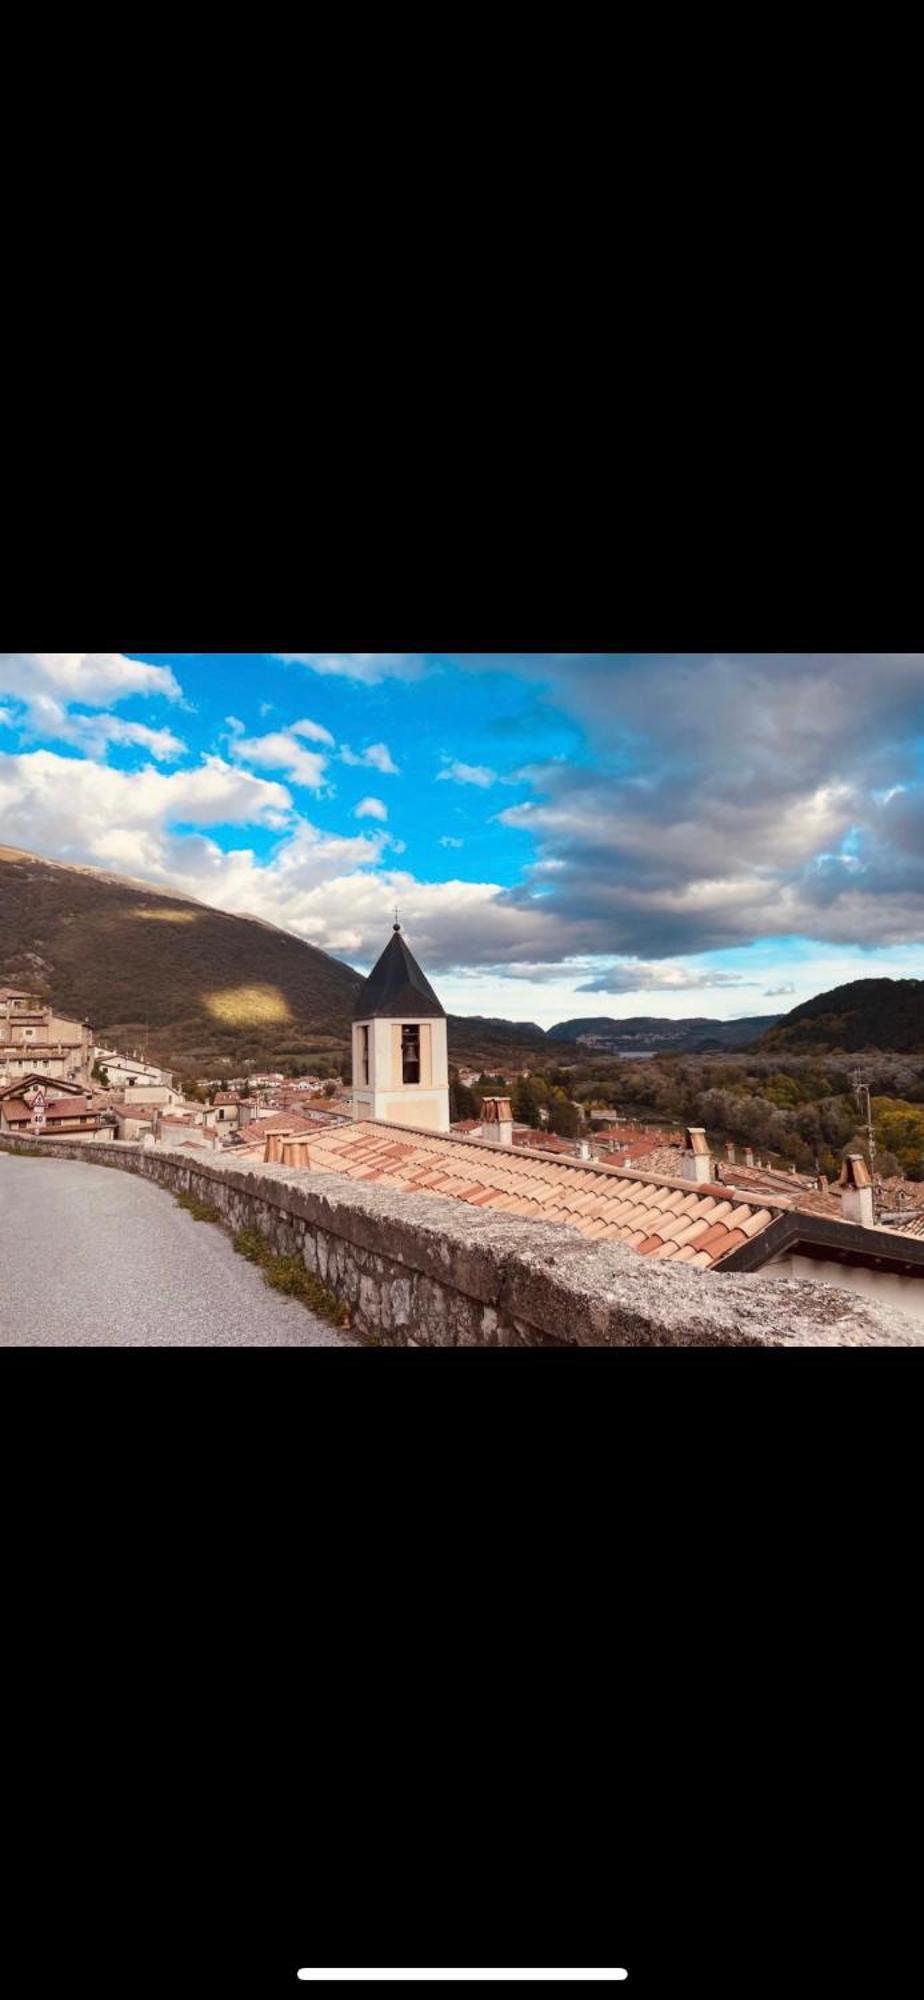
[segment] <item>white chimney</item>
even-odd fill
[[[726,1143],[725,1149],[727,1162],[731,1164],[736,1164],[736,1154],[734,1142],[730,1141]]]
[[[513,1116],[511,1103],[508,1097],[485,1097],[482,1101],[481,1110],[482,1126],[481,1137],[483,1141],[495,1145],[513,1147]]]
[[[750,1168],[754,1168],[754,1157],[753,1150],[750,1146],[745,1149],[745,1165]]]
[[[582,1138],[577,1142],[576,1151],[576,1155],[579,1159],[587,1161],[592,1158],[590,1143],[586,1138]]]
[[[699,1183],[707,1183],[713,1180],[713,1164],[709,1151],[704,1128],[687,1128],[685,1148],[682,1159],[682,1175],[684,1179]]]
[[[853,1153],[845,1156],[838,1185],[841,1190],[841,1210],[844,1218],[868,1228],[875,1227],[873,1192],[866,1163],[861,1154]]]

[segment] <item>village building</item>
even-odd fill
[[[229,1133],[238,1128],[242,1121],[242,1110],[244,1102],[237,1093],[221,1090],[216,1093],[211,1105],[205,1108],[203,1123],[207,1129],[221,1128]]]
[[[202,1109],[202,1121],[205,1129],[215,1131],[220,1138],[227,1137],[249,1126],[259,1116],[259,1106],[255,1099],[241,1096],[235,1092],[218,1091],[211,1104]]]
[[[51,1004],[24,990],[7,986],[0,988],[0,1079],[11,1080],[38,1072],[46,1081],[89,1082],[93,1059],[93,1036],[89,1025],[58,1013]]]
[[[352,1035],[353,1078],[352,1097],[353,1114],[356,1119],[374,1119],[446,1133],[450,1131],[447,1026],[445,1010],[410,951],[396,921],[390,941],[356,997]]]
[[[105,1070],[110,1085],[113,1089],[130,1088],[162,1088],[171,1089],[173,1085],[173,1072],[162,1068],[137,1055],[126,1056],[114,1050],[97,1045],[93,1052],[95,1063]]]
[[[101,1100],[94,1099],[81,1086],[56,1079],[50,1083],[47,1077],[37,1072],[0,1085],[0,1133],[11,1133],[23,1136],[55,1137],[112,1138],[116,1121]]]

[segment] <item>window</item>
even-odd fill
[[[368,1086],[370,1080],[369,1071],[369,1026],[362,1026],[359,1031],[359,1066],[358,1082],[360,1086]]]
[[[403,1026],[401,1035],[403,1083],[414,1085],[420,1083],[420,1026]]]

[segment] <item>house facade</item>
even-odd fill
[[[0,1133],[47,1137],[112,1137],[116,1118],[91,1100],[81,1086],[59,1081],[50,1082],[41,1073],[30,1073],[18,1080],[0,1085]]]
[[[0,991],[0,1078],[10,1080],[38,1073],[47,1080],[88,1082],[93,1061],[93,1034],[88,1024],[60,1014],[48,1003],[22,989],[3,987]]]

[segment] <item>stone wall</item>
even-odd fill
[[[362,1335],[389,1345],[481,1347],[568,1346],[924,1346],[922,1323],[882,1303],[823,1284],[677,1269],[616,1244],[592,1244],[558,1226],[472,1210],[462,1203],[352,1181],[338,1175],[243,1163],[158,1147],[49,1141],[2,1137],[0,1149],[12,1153],[52,1155],[139,1173],[174,1193],[190,1193],[215,1205],[230,1229],[258,1229],[279,1252],[298,1255],[350,1309],[352,1324]]]

